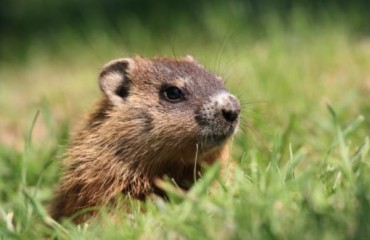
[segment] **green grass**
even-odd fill
[[[139,239],[368,239],[370,235],[370,161],[369,146],[370,118],[370,40],[365,37],[354,36],[345,22],[323,21],[316,25],[300,14],[292,15],[292,22],[288,28],[272,15],[266,18],[263,34],[257,37],[241,27],[235,29],[222,23],[222,19],[211,15],[206,17],[213,36],[197,36],[189,43],[190,28],[186,26],[176,31],[173,38],[156,38],[137,26],[125,33],[130,40],[123,42],[109,31],[98,30],[85,33],[85,39],[65,32],[53,50],[35,42],[29,50],[25,61],[2,63],[0,67],[0,239]],[[218,165],[211,168],[187,196],[173,195],[170,202],[154,201],[139,203],[124,199],[132,207],[128,213],[118,209],[121,214],[115,219],[104,215],[100,220],[84,226],[78,226],[65,222],[60,225],[50,220],[44,208],[59,177],[61,160],[70,133],[99,96],[97,77],[100,67],[110,59],[136,53],[144,56],[163,55],[172,56],[174,51],[177,57],[190,53],[212,71],[219,72],[227,81],[228,88],[242,100],[243,118],[240,131],[234,139],[232,155],[237,167],[226,170],[225,174],[218,174]],[[232,176],[226,179],[226,173]]]

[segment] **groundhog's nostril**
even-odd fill
[[[239,114],[239,110],[232,110],[226,109],[222,109],[222,114],[225,120],[229,122],[233,122],[238,118]]]

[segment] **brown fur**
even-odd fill
[[[59,220],[63,217],[70,217],[80,210],[89,207],[102,206],[110,202],[119,193],[127,194],[134,198],[142,200],[152,193],[163,195],[162,191],[155,186],[155,179],[167,176],[173,179],[183,189],[188,189],[194,181],[194,169],[195,159],[198,164],[206,163],[210,165],[222,156],[227,156],[226,140],[210,148],[202,147],[201,141],[205,139],[200,133],[202,129],[194,118],[195,109],[200,107],[204,102],[206,97],[214,91],[226,91],[221,80],[190,58],[178,59],[148,59],[136,57],[132,59],[123,59],[108,63],[100,75],[100,85],[105,95],[79,131],[75,135],[64,160],[65,170],[50,207],[50,214],[54,219]],[[165,101],[159,96],[158,91],[164,83],[174,84],[180,87],[187,84],[187,88],[192,94],[192,100],[174,104]],[[89,213],[78,217],[73,221],[80,223],[88,219]],[[179,78],[188,78],[192,80],[189,84]],[[197,166],[200,172],[202,167]],[[116,75],[110,75],[113,71]]]

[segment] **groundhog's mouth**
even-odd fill
[[[234,126],[230,126],[226,131],[214,132],[203,135],[201,141],[201,147],[204,148],[211,148],[215,147],[220,146],[225,143],[227,139],[231,137],[234,133],[235,132],[235,128]]]

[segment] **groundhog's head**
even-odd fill
[[[206,152],[221,147],[236,130],[238,124],[240,109],[240,102],[225,89],[222,79],[209,71],[190,57],[179,59],[160,58],[150,59],[135,57],[114,60],[106,65],[101,73],[99,78],[100,86],[111,105],[109,117],[114,118],[116,123],[122,125],[125,133],[130,132],[142,141],[143,145],[152,150],[180,154],[183,149],[197,149],[201,152]]]

